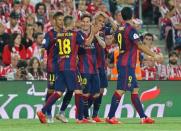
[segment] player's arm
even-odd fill
[[[136,44],[139,50],[140,50],[147,55],[152,57],[156,60],[158,60],[158,55],[157,55],[151,51],[148,47],[144,45],[140,39],[138,34],[136,30],[132,30],[129,37],[130,37],[134,44]]]
[[[90,45],[92,42],[94,38],[94,34],[95,35],[91,27],[91,32],[89,36],[87,36],[89,37],[85,39],[85,45]]]
[[[95,33],[95,38],[96,38],[99,44],[102,48],[105,48],[106,46],[105,42],[102,37],[99,36],[99,33],[97,33],[96,35]]]
[[[41,48],[42,46],[42,48],[47,50],[49,48],[50,42],[50,37],[48,33],[46,33],[42,42]]]
[[[105,12],[101,12],[101,13],[104,17],[108,19],[111,24],[114,31],[117,30],[118,26],[112,17],[108,16]]]
[[[137,45],[138,45],[138,49],[140,50],[147,55],[152,56],[150,57],[155,57],[155,53],[154,53],[151,51],[149,51],[151,50],[140,41],[139,42]]]

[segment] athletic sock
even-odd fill
[[[115,116],[115,113],[117,109],[122,96],[123,95],[120,95],[116,92],[115,92],[112,97],[112,100],[110,110],[108,115],[109,119],[110,119]]]
[[[98,98],[97,97],[94,101],[93,114],[92,116],[93,118],[97,116],[98,114],[99,109],[102,101],[102,98],[103,94],[101,93]]]
[[[83,119],[84,111],[84,105],[83,98],[82,94],[75,94],[75,98],[76,112],[76,119],[81,120]]]
[[[64,97],[63,96],[63,100],[60,110],[60,114],[64,112],[69,104],[71,100],[73,93],[73,91],[67,91]]]
[[[138,95],[139,94],[131,94],[131,99],[132,103],[134,106],[140,117],[141,118],[147,117],[144,112],[140,99]]]
[[[84,107],[83,105],[84,111],[84,118],[88,118],[89,117],[88,108],[89,110],[88,105],[88,101],[89,97],[85,96],[83,96],[83,103]]]
[[[48,99],[46,103],[42,109],[42,112],[45,114],[49,107],[53,107],[52,106],[61,96],[56,92],[54,92]]]

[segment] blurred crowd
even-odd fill
[[[116,23],[120,25],[124,24],[121,15],[121,9],[125,6],[130,6],[134,11],[135,17],[134,21],[135,27],[138,31],[143,42],[149,48],[161,56],[159,61],[155,61],[141,52],[138,52],[138,55],[136,72],[138,80],[181,80],[181,67],[179,62],[181,42],[181,7],[180,2],[172,0],[142,0],[143,18],[148,21],[152,20],[155,24],[159,24],[161,37],[160,39],[165,39],[166,47],[168,51],[168,61],[164,59],[161,49],[155,45],[154,34],[146,32],[142,29],[143,21],[137,18],[139,17],[139,4],[138,0],[65,0],[1,0],[0,3],[0,80],[47,80],[46,66],[47,58],[46,52],[41,49],[45,33],[53,28],[52,26],[53,22],[52,17],[54,13],[58,11],[62,12],[66,15],[73,15],[76,20],[76,28],[79,28],[81,15],[87,12],[94,16],[98,10],[104,12],[109,16],[112,17]],[[110,80],[116,80],[117,78],[116,62],[119,51],[118,47],[114,42],[114,32],[110,32],[105,35],[106,48],[105,51],[107,55],[106,59],[107,67],[107,75]],[[111,26],[107,22],[105,26]],[[174,2],[178,2],[180,4],[175,4]]]

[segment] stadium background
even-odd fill
[[[71,13],[79,17],[81,12],[79,9],[75,10],[79,3],[84,3],[86,0],[75,0],[75,2],[70,2],[72,0],[31,0],[28,5],[22,3],[23,0],[1,0],[0,3],[1,10],[0,11],[0,23],[2,31],[0,31],[0,77],[2,81],[0,81],[0,123],[2,123],[2,130],[23,130],[29,126],[29,130],[33,129],[33,125],[35,125],[35,130],[41,129],[46,130],[36,125],[39,121],[33,121],[21,120],[17,121],[3,119],[17,119],[21,118],[26,119],[32,119],[36,118],[35,114],[36,110],[42,106],[44,99],[42,95],[45,93],[46,81],[41,81],[46,79],[46,73],[45,69],[46,57],[42,57],[42,54],[36,52],[31,52],[34,44],[38,50],[38,42],[33,34],[43,33],[51,28],[50,21],[42,19],[43,18],[37,19],[37,13],[35,13],[35,7],[37,3],[42,2],[46,4],[47,8],[45,14],[47,18],[51,17],[51,13],[58,8],[57,3],[65,5],[63,11],[70,10],[65,8],[73,5],[73,11]],[[173,67],[176,67],[178,71],[172,78],[166,77],[160,80],[160,72],[154,71],[155,65],[149,70],[144,70],[148,68],[141,68],[142,74],[155,74],[147,77],[142,77],[142,81],[138,81],[142,84],[140,94],[146,91],[151,93],[155,91],[156,93],[155,97],[145,101],[143,103],[145,110],[149,111],[148,107],[153,108],[150,113],[152,117],[160,117],[164,119],[156,118],[159,124],[155,126],[155,130],[181,130],[179,127],[181,114],[181,110],[179,105],[181,96],[180,95],[181,87],[180,89],[181,69],[180,63],[181,61],[180,47],[181,43],[176,43],[175,36],[175,23],[169,23],[171,24],[167,35],[164,34],[167,24],[161,11],[161,7],[165,6],[164,0],[127,0],[126,2],[123,0],[103,0],[104,5],[100,6],[103,11],[106,5],[108,13],[114,16],[116,12],[116,9],[120,10],[125,6],[129,6],[133,8],[135,12],[135,16],[143,20],[141,26],[143,34],[147,32],[154,34],[154,46],[160,49],[164,59],[160,64],[166,68],[169,64],[169,53],[176,50],[178,57],[178,63]],[[14,32],[22,33],[22,39],[26,41],[21,45],[24,45],[26,57],[23,57],[20,52],[10,52],[15,55],[9,58],[20,59],[25,59],[28,65],[27,70],[30,68],[29,62],[34,56],[38,56],[38,60],[40,63],[40,67],[43,74],[37,76],[32,73],[34,81],[25,80],[21,81],[4,81],[8,75],[15,72],[16,66],[13,68],[11,61],[6,63],[7,58],[3,56],[4,47],[9,44],[6,40],[8,40]],[[116,85],[116,81],[109,81],[109,85],[107,94],[103,99],[103,104],[101,107],[100,113],[101,117],[106,117],[106,105],[110,103],[112,93]],[[128,112],[125,108],[119,111],[117,115],[123,119],[128,117],[127,114],[131,118],[136,116],[135,110],[132,113],[132,108],[127,94],[121,104],[125,107],[130,107]],[[145,130],[145,127],[139,127],[134,119],[127,123],[132,126],[123,126],[122,129],[133,130],[131,129]],[[97,10],[95,5],[91,4],[91,0],[87,0],[85,8],[91,13],[95,13]],[[86,126],[75,128],[78,130],[99,130],[106,125],[96,127],[94,124],[93,126],[85,127]],[[73,101],[72,101],[66,113],[67,117],[73,118],[74,114]],[[16,19],[17,23],[14,28],[10,28],[8,25],[11,19]],[[75,126],[72,121],[69,127],[62,125],[63,130],[70,130]],[[174,6],[180,9],[181,0],[173,0]],[[31,32],[32,28],[33,28],[32,38],[26,37],[26,32]],[[61,100],[60,99],[55,107],[55,113],[61,105]],[[115,127],[107,127],[107,130],[111,129],[114,130],[119,129],[119,126]],[[33,25],[29,27],[27,23],[33,18]],[[58,131],[58,123],[51,127]],[[175,20],[180,24],[181,18],[180,16]],[[112,69],[109,69],[110,71],[108,75],[111,80]],[[35,30],[39,25],[41,29],[35,31]],[[28,44],[27,40],[32,40],[32,43]],[[24,11],[21,7],[26,7]],[[44,26],[41,30],[42,22]],[[8,36],[4,38],[4,33]],[[100,0],[94,0],[95,3]],[[148,91],[149,89],[153,89],[153,91]],[[171,80],[179,80],[177,81],[169,81]],[[149,125],[148,128],[152,128]],[[131,112],[131,114],[127,113]]]

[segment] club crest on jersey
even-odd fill
[[[95,43],[91,43],[90,45],[83,45],[83,48],[86,49],[95,49]]]
[[[139,38],[138,34],[135,33],[133,36],[134,39],[138,39]]]

